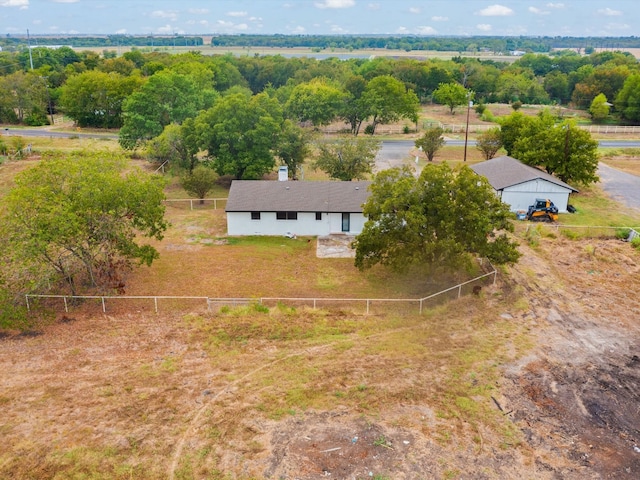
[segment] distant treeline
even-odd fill
[[[558,48],[594,49],[601,48],[619,49],[624,48],[640,48],[640,38],[636,37],[528,37],[524,36],[516,37],[488,36],[454,37],[394,36],[300,35],[215,35],[211,42],[213,46],[270,47],[278,47],[287,48],[295,46],[322,49],[340,48],[353,50],[364,49],[421,50],[464,52],[482,50],[505,53],[516,51],[543,53]]]
[[[277,47],[282,48],[305,47],[318,50],[331,49],[343,49],[352,50],[373,49],[468,52],[487,51],[506,54],[515,51],[542,53],[558,49],[584,49],[587,54],[597,49],[611,49],[640,48],[640,37],[531,37],[525,36],[513,37],[491,36],[451,37],[400,36],[316,35],[243,35],[213,35],[211,42],[211,46],[240,47]],[[113,47],[117,46],[144,47],[204,46],[203,36],[146,36],[124,35],[90,36],[44,36],[34,35],[30,40],[32,46],[66,45],[73,47]],[[0,46],[11,49],[26,46],[28,41],[25,35],[15,36],[8,35],[0,40]]]
[[[198,36],[129,36],[123,35],[95,36],[33,36],[29,39],[25,36],[12,36],[8,35],[0,40],[0,45],[5,49],[18,49],[27,46],[29,43],[32,47],[45,46],[56,46],[61,45],[79,48],[105,48],[122,46],[127,47],[162,47],[185,46],[203,46],[203,38]]]

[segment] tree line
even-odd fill
[[[233,35],[215,34],[211,41],[211,46],[244,47],[270,47],[283,48],[304,47],[316,49],[345,49],[350,50],[373,49],[466,52],[488,51],[507,55],[514,51],[519,51],[539,53],[550,52],[556,49],[582,49],[589,54],[599,48],[608,49],[640,48],[640,37],[579,37],[557,36],[532,37],[526,36],[478,36],[458,37],[402,35],[327,35],[239,34]],[[178,45],[204,45],[203,37],[199,35],[108,35],[102,36],[80,35],[57,36],[35,35],[30,38],[35,45],[66,45],[74,47],[102,47],[107,48],[115,46],[152,47],[166,47]],[[16,36],[8,35],[0,40],[0,46],[6,49],[19,49],[28,45],[28,40],[25,35]]]

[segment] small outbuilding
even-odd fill
[[[472,170],[486,178],[504,203],[508,204],[513,212],[527,210],[529,206],[535,203],[536,198],[550,199],[561,212],[567,212],[570,194],[579,191],[555,177],[539,169],[524,164],[518,160],[508,156],[500,156],[471,166]]]
[[[226,207],[228,235],[289,235],[322,236],[333,234],[357,235],[362,232],[365,221],[363,206],[369,195],[368,187],[372,182],[364,181],[320,181],[316,182],[302,181],[262,181],[236,180],[232,182]]]

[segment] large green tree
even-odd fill
[[[458,268],[471,261],[472,256],[486,257],[496,264],[514,263],[519,257],[516,243],[507,237],[507,232],[513,230],[509,208],[500,201],[487,181],[465,166],[455,172],[446,163],[439,165],[428,164],[417,179],[407,167],[386,170],[377,174],[371,187],[371,194],[364,207],[364,213],[367,219],[362,233],[356,237],[354,244],[356,252],[355,265],[362,270],[381,263],[401,272],[416,267],[429,271],[438,268]]]
[[[123,114],[124,122],[119,135],[119,141],[122,147],[128,149],[134,149],[144,142],[161,134],[165,126],[171,123],[181,124],[185,119],[194,117],[202,110],[211,106],[215,100],[216,94],[213,88],[206,90],[199,89],[195,80],[186,75],[165,70],[163,70],[150,77],[148,81],[137,91],[130,96],[123,104]]]
[[[6,197],[6,208],[1,221],[3,233],[7,234],[15,268],[24,265],[31,268],[35,263],[41,276],[50,280],[53,286],[65,281],[72,294],[76,294],[81,283],[104,290],[123,287],[126,274],[135,262],[150,265],[159,255],[152,245],[139,243],[143,237],[161,239],[167,226],[162,205],[164,180],[158,176],[130,169],[124,159],[102,153],[91,155],[83,153],[63,158],[53,158],[23,172],[16,177],[15,186]]]
[[[615,108],[619,111],[622,118],[634,122],[640,122],[640,74],[633,74],[626,79],[622,88],[616,97]]]
[[[455,113],[455,108],[458,106],[464,105],[471,100],[470,93],[465,87],[458,83],[453,82],[449,83],[440,84],[438,88],[433,93],[434,100],[439,103],[448,106],[452,115]]]
[[[598,181],[597,171],[598,165],[598,142],[592,138],[588,131],[578,128],[574,120],[569,120],[556,125],[552,116],[546,112],[535,117],[529,117],[520,132],[520,136],[516,141],[513,148],[513,156],[529,165],[543,168],[546,172],[554,175],[564,182],[587,185]]]
[[[395,122],[403,118],[408,119],[415,123],[418,119],[419,100],[416,94],[405,87],[404,83],[389,75],[383,75],[374,78],[368,82],[360,100],[365,107],[367,112],[372,119],[372,128],[370,133],[374,133],[377,125]]]
[[[238,179],[259,179],[274,168],[279,138],[282,131],[283,120],[281,108],[277,100],[264,93],[252,96],[245,93],[232,93],[221,98],[214,107],[200,114],[195,120],[195,129],[201,151],[206,151],[218,175],[231,175]]]
[[[344,92],[338,87],[333,85],[326,78],[314,78],[310,82],[298,84],[294,87],[288,100],[285,106],[285,111],[288,117],[301,122],[310,121],[315,126],[319,126],[326,125],[332,122],[338,115],[346,96]]]
[[[133,92],[139,88],[143,82],[140,76],[124,76],[118,73],[105,73],[94,69],[71,77],[60,89],[59,104],[63,111],[81,127],[117,128],[122,125],[122,104]]]
[[[380,147],[380,142],[370,137],[361,138],[347,135],[319,143],[317,157],[314,163],[314,167],[327,173],[331,178],[346,181],[366,179],[370,175],[375,164],[375,158]]]

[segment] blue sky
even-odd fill
[[[237,34],[400,34],[445,35],[616,36],[640,36],[640,0],[348,0],[0,0],[0,34],[25,34],[27,29],[33,34],[201,34],[214,33]]]

